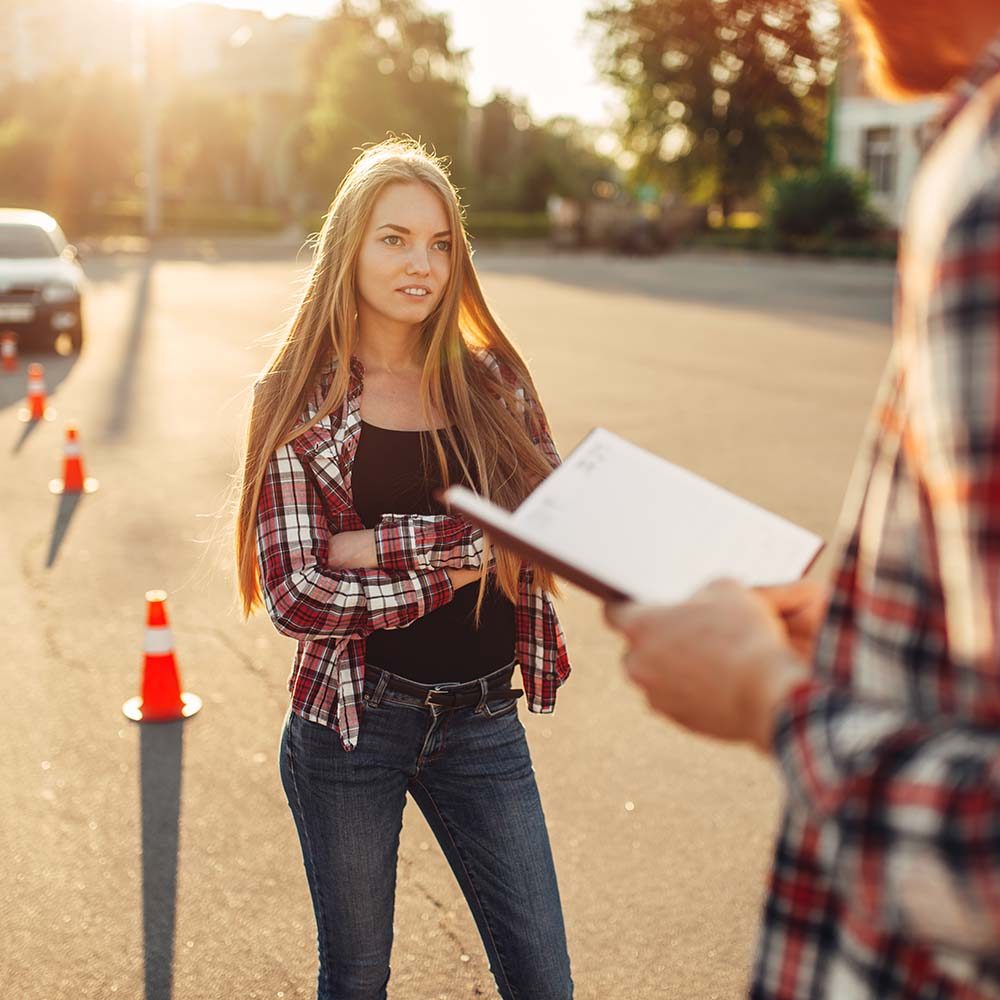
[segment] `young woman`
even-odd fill
[[[457,196],[441,164],[416,143],[392,139],[361,154],[337,192],[319,239],[312,274],[285,339],[256,386],[248,432],[237,526],[238,585],[247,615],[263,602],[279,631],[298,639],[280,755],[282,783],[297,827],[318,928],[319,1000],[374,1000],[387,996],[399,835],[407,792],[421,808],[460,883],[480,931],[500,993],[507,1000],[565,1000],[573,995],[555,868],[516,699],[526,692],[529,710],[549,713],[570,668],[546,573],[488,545],[479,529],[443,511],[433,496],[440,487],[459,481],[511,509],[560,461],[527,369],[486,305],[472,262]],[[519,664],[525,692],[510,688],[515,663]]]

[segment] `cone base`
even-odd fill
[[[25,423],[38,422],[43,419],[47,421],[54,420],[57,414],[55,408],[46,408],[43,417],[39,418],[33,418],[31,412],[28,408],[21,408],[18,412],[18,418],[20,422]]]
[[[68,492],[81,492],[87,494],[94,493],[99,487],[99,481],[91,476],[84,479],[83,489],[79,491],[67,491],[65,488],[65,482],[61,479],[54,479],[49,482],[49,491],[56,495],[61,495]]]
[[[145,718],[142,709],[142,698],[138,696],[130,699],[124,703],[122,709],[124,714],[133,721],[140,722],[170,722],[189,717],[199,711],[203,703],[201,697],[188,692],[181,692],[182,705],[179,716],[170,717]]]

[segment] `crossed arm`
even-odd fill
[[[457,587],[476,578],[482,565],[484,542],[483,531],[461,517],[449,515],[385,514],[375,529],[337,533],[329,538],[328,565],[343,569],[360,568],[392,572],[399,571],[442,569],[463,572],[458,576],[451,574]],[[524,418],[532,441],[554,469],[561,461],[542,407],[533,397],[523,394]]]
[[[452,600],[457,581],[451,575],[457,571],[433,567],[390,570],[376,568],[331,566],[329,558],[329,535],[324,507],[310,473],[289,443],[276,451],[265,473],[258,509],[257,538],[261,585],[264,603],[278,632],[300,639],[363,637],[378,629],[402,628]]]
[[[328,545],[328,565],[335,568],[362,568],[390,572],[414,570],[479,570],[482,565],[484,542],[482,530],[462,518],[450,515],[386,514],[375,529],[341,532],[330,537]]]

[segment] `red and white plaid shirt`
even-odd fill
[[[336,729],[346,750],[356,748],[361,722],[366,638],[373,630],[403,628],[454,598],[447,570],[482,566],[483,533],[461,517],[442,515],[385,515],[375,530],[378,570],[328,568],[328,537],[339,532],[365,529],[352,502],[352,470],[361,430],[360,400],[365,372],[360,361],[352,357],[350,386],[342,407],[276,451],[266,468],[258,509],[257,542],[264,603],[278,632],[299,639],[289,683],[293,710],[304,718]],[[534,586],[531,569],[521,571],[515,615],[516,649],[529,709],[534,712],[553,712],[557,689],[571,673],[563,633],[549,594]],[[554,468],[560,460],[539,402],[517,385],[516,376],[486,350],[476,355],[496,377],[517,390],[532,440]],[[302,423],[315,415],[331,381],[333,369],[329,367],[320,377]]]
[[[894,345],[845,506],[830,612],[818,639],[813,680],[798,686],[780,712],[774,743],[789,789],[751,988],[754,1000],[1000,998],[1000,370],[1000,38],[993,43],[950,101],[914,189],[901,252]]]

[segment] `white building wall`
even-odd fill
[[[887,193],[873,191],[871,200],[874,207],[897,227],[902,223],[910,190],[922,156],[919,137],[921,128],[939,112],[940,104],[939,99],[928,99],[904,104],[894,103],[870,96],[841,97],[837,109],[836,158],[838,165],[859,173],[865,172],[865,137],[868,129],[889,128],[894,131],[895,145],[895,176],[891,191]]]

